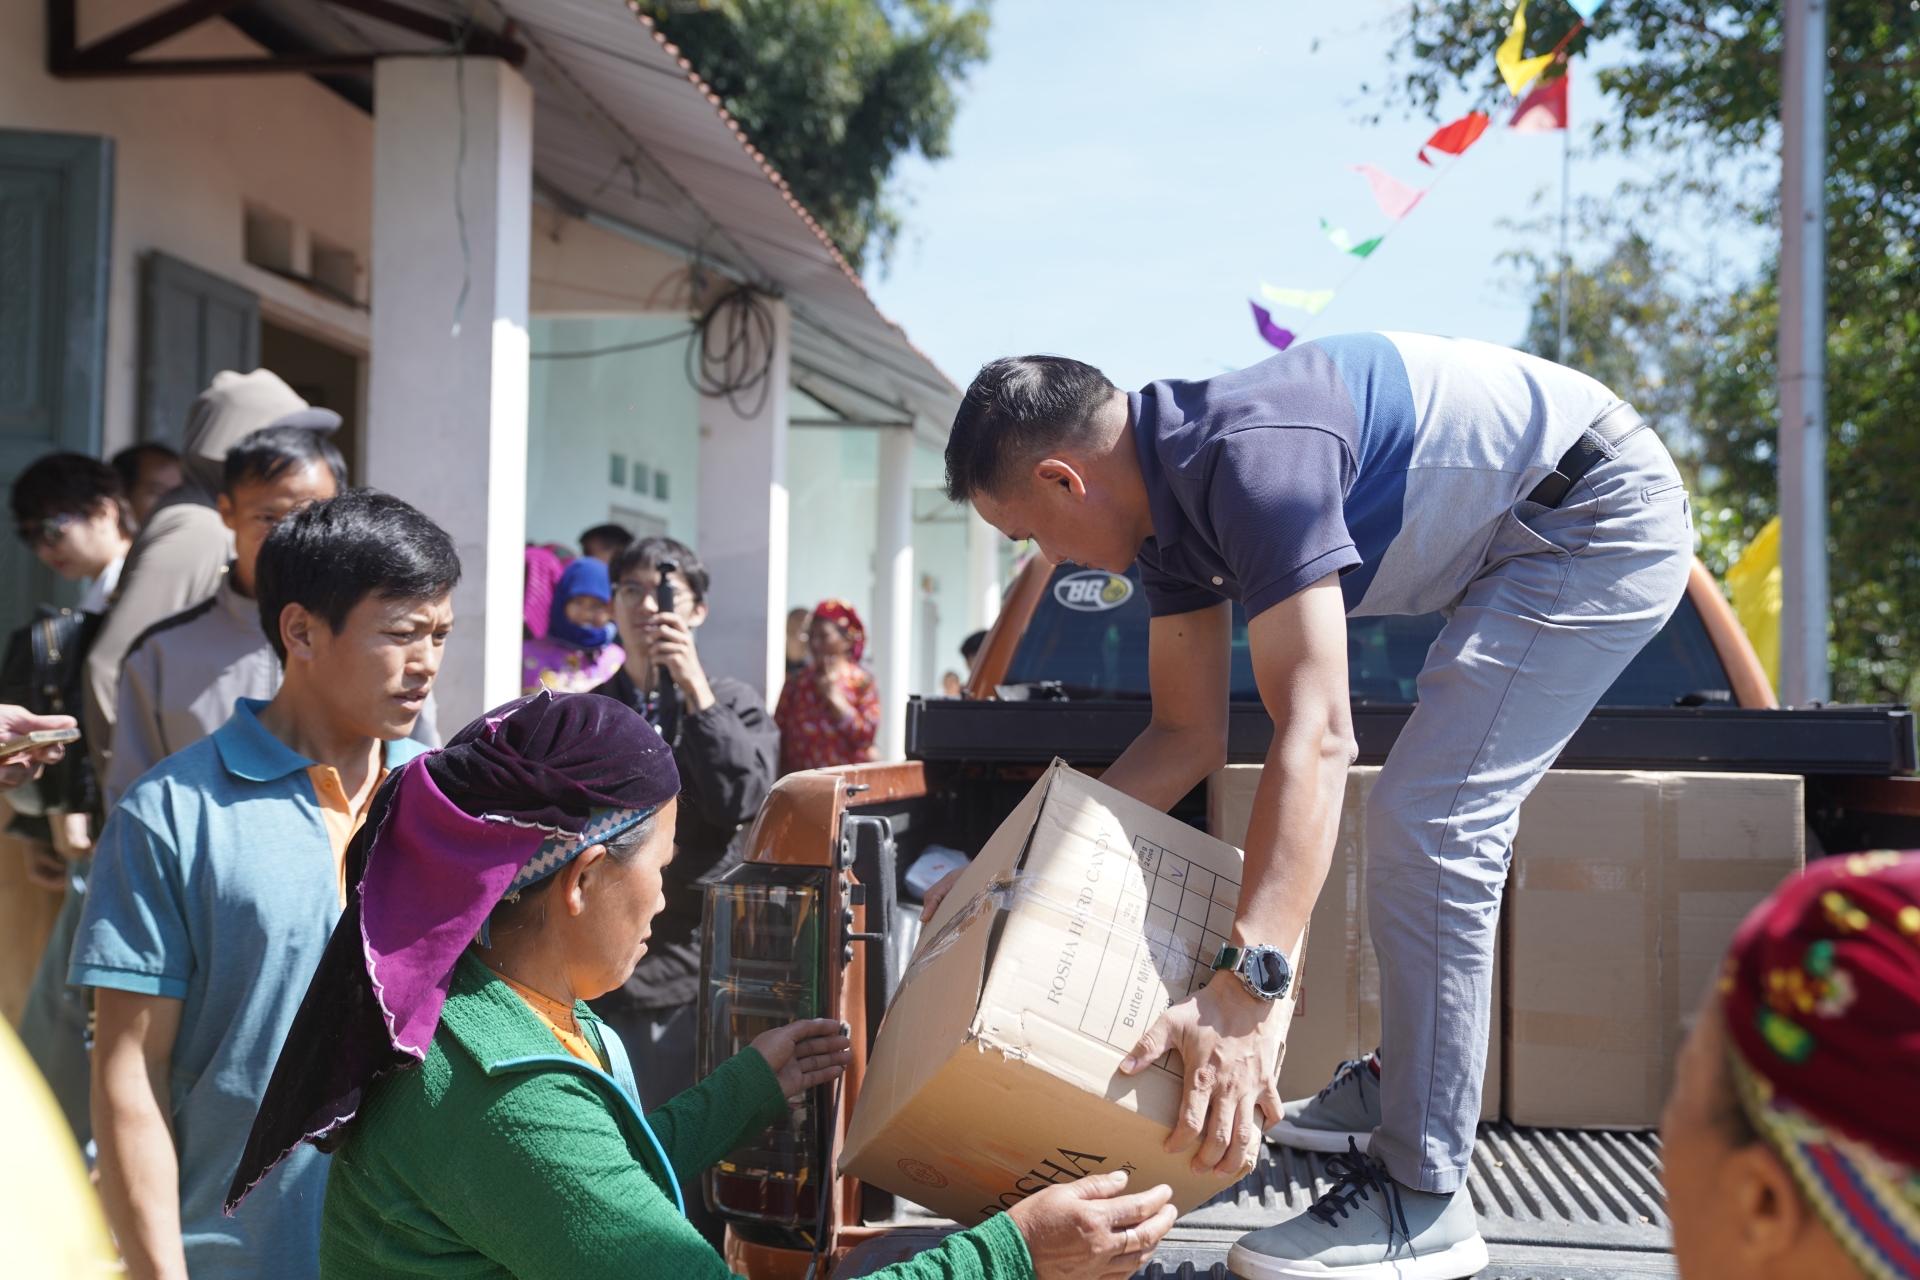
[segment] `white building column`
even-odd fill
[[[413,503],[447,530],[456,543],[464,574],[454,596],[455,626],[436,685],[441,734],[447,738],[483,711],[519,694],[522,619],[528,398],[528,316],[533,93],[527,81],[507,63],[488,57],[381,58],[375,69],[374,191],[366,471],[370,484]]]
[[[699,480],[699,534],[696,548],[710,572],[709,615],[699,634],[702,664],[710,674],[737,677],[763,694],[770,708],[779,696],[785,670],[789,496],[787,476],[790,362],[790,313],[785,301],[761,297],[773,323],[774,345],[765,382],[732,398],[703,396],[700,401]]]
[[[877,749],[880,760],[905,759],[905,715],[913,668],[912,624],[915,601],[912,534],[913,486],[913,432],[911,427],[887,427],[880,430],[878,472],[874,615],[871,624],[871,663],[882,707]]]
[[[985,521],[969,502],[966,507],[967,515],[969,612],[968,623],[970,631],[990,628],[997,619],[1001,603],[1002,585],[999,580],[1001,534]]]

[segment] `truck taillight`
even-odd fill
[[[750,863],[741,865],[706,888],[702,940],[704,981],[698,996],[698,1072],[702,1078],[765,1031],[799,1019],[828,1017],[829,868]],[[822,1193],[832,1185],[828,1161],[833,1089],[824,1085],[809,1092],[806,1100],[750,1143],[728,1154],[702,1178],[706,1202],[744,1241],[776,1247],[811,1248],[821,1219]]]

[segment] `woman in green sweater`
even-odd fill
[[[651,920],[663,905],[660,873],[671,856],[677,776],[670,752],[641,717],[613,699],[541,693],[498,708],[387,780],[349,854],[349,880],[357,885],[285,1044],[230,1195],[229,1208],[301,1140],[332,1151],[320,1254],[327,1280],[447,1277],[576,1280],[595,1273],[694,1280],[729,1275],[723,1260],[685,1219],[677,1187],[784,1115],[788,1097],[839,1077],[852,1052],[840,1023],[811,1019],[765,1033],[690,1091],[643,1117],[624,1048],[583,1002],[620,985],[643,954]],[[1168,1187],[1126,1196],[1124,1173],[1048,1188],[1002,1214],[880,1274],[905,1280],[1119,1280],[1142,1266],[1175,1218]]]

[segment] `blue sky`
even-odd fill
[[[1466,156],[1427,170],[1414,156],[1435,123],[1395,108],[1377,126],[1364,124],[1388,79],[1394,7],[1380,0],[1189,0],[1179,5],[1118,0],[996,0],[989,60],[965,87],[948,159],[932,165],[911,157],[895,173],[909,225],[889,274],[868,281],[877,303],[963,387],[983,361],[1005,354],[1050,350],[1092,361],[1126,388],[1160,377],[1205,377],[1269,355],[1247,308],[1261,286],[1335,288],[1355,263],[1319,235],[1320,216],[1363,237],[1394,231],[1314,322],[1308,336],[1365,329],[1406,329],[1515,343],[1523,333],[1527,308],[1518,269],[1498,260],[1505,250],[1553,245],[1501,226],[1558,210],[1561,134],[1512,135],[1503,117]],[[1374,205],[1364,180],[1343,166],[1371,161],[1415,186],[1438,185],[1403,222],[1391,225]],[[1615,156],[1582,158],[1576,150],[1572,191],[1602,194],[1649,170]],[[1606,108],[1582,59],[1573,67],[1575,125]],[[1311,317],[1275,308],[1275,320],[1297,330]]]

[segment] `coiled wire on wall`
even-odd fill
[[[695,341],[686,349],[687,377],[701,395],[726,398],[735,412],[744,418],[755,418],[765,407],[770,392],[776,333],[774,318],[760,295],[749,286],[739,284],[715,300],[694,322]],[[757,388],[759,393],[751,409],[743,407],[741,397]]]
[[[735,412],[748,419],[763,411],[770,393],[775,341],[775,322],[761,295],[749,286],[738,285],[721,296],[694,320],[690,328],[650,339],[578,351],[546,351],[529,353],[532,360],[590,359],[667,345],[693,336],[685,351],[686,377],[696,392],[709,397],[725,397]],[[750,409],[743,407],[740,397],[758,388],[758,395]]]

